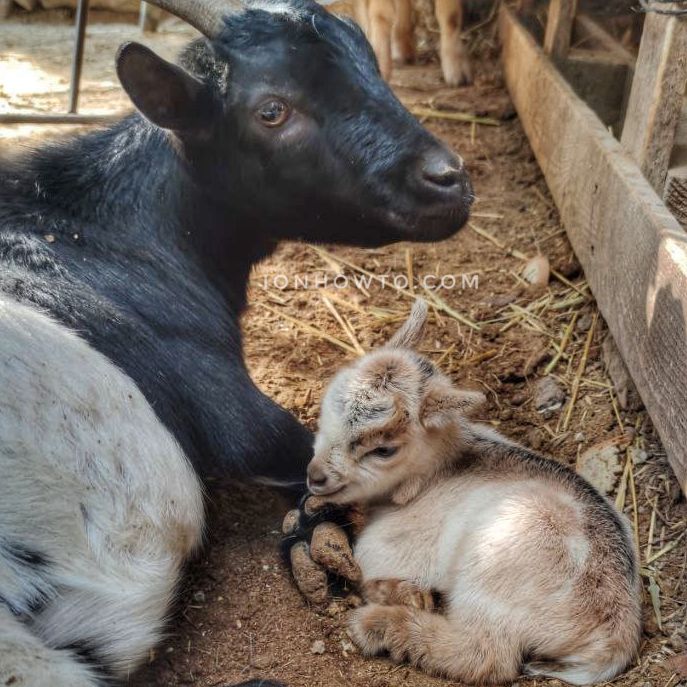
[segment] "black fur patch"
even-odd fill
[[[207,203],[180,190],[185,168],[165,134],[135,114],[107,129],[43,148],[15,161],[0,164],[0,290],[21,302],[35,305],[77,333],[132,378],[201,474],[259,474],[303,486],[306,465],[311,455],[312,434],[255,387],[243,363],[239,315],[244,306],[247,276],[252,264],[270,250],[273,243],[254,233],[238,233],[231,242],[233,261],[217,279],[204,272],[185,227],[217,221]],[[228,236],[235,228],[225,210],[220,211]]]
[[[427,359],[418,355],[417,359],[416,359],[424,382],[425,381],[432,377],[435,373],[435,366]]]
[[[16,563],[22,566],[26,566],[44,568],[50,564],[48,557],[36,550],[14,541],[6,541],[0,540],[0,557],[10,558]]]
[[[110,680],[114,678],[116,673],[108,667],[106,663],[99,654],[96,646],[92,643],[85,640],[81,640],[67,645],[63,645],[56,647],[59,650],[68,651],[73,654],[78,661],[86,665],[100,678],[106,680]]]
[[[16,567],[44,572],[50,568],[51,562],[45,554],[37,550],[15,541],[0,540],[0,564],[3,560],[12,564]],[[46,604],[46,598],[40,590],[34,589],[32,595],[19,599],[14,599],[13,603],[0,594],[0,603],[4,604],[16,617],[21,617],[25,613],[32,615],[39,614]],[[19,574],[22,574],[20,569]]]

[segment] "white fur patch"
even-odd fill
[[[0,295],[0,525],[0,542],[16,542],[45,558],[46,565],[23,565],[0,551],[0,595],[14,608],[28,612],[28,603],[38,595],[47,601],[25,626],[48,648],[84,641],[118,673],[124,675],[142,660],[157,638],[175,588],[182,562],[201,537],[203,518],[201,486],[178,444],[163,426],[133,381],[102,355],[70,331],[33,308]],[[0,668],[22,663],[22,647],[15,650],[0,637]]]

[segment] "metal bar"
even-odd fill
[[[76,16],[76,37],[73,54],[71,76],[70,97],[68,113],[73,114],[77,113],[82,68],[86,26],[87,22],[89,0],[78,0]]]
[[[39,124],[43,123],[52,124],[105,124],[114,122],[121,118],[124,114],[87,114],[65,113],[2,113],[0,116],[0,124],[4,125],[11,124]]]
[[[139,29],[143,32],[147,31],[148,10],[149,10],[147,3],[143,0],[140,5],[139,16]]]

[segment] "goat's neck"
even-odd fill
[[[461,463],[464,455],[462,437],[461,421],[457,420],[436,431],[434,436],[429,437],[427,443],[427,455],[423,456],[422,471],[410,475],[399,485],[394,489],[390,497],[393,504],[404,505],[414,500],[423,493],[431,486],[456,470]]]
[[[138,115],[132,115],[108,129],[78,137],[66,143],[43,147],[0,176],[0,221],[8,220],[8,225],[24,226],[27,231],[44,234],[83,234],[91,250],[116,257],[174,252],[180,255],[195,256],[203,271],[238,311],[244,306],[250,267],[273,250],[274,242],[261,236],[250,220],[236,213],[229,202],[210,197],[194,179],[169,135],[147,123]]]

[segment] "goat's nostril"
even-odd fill
[[[317,467],[311,465],[308,470],[308,477],[309,487],[315,487],[320,488],[325,486],[327,482],[328,478],[324,471]]]
[[[427,181],[435,185],[447,188],[455,186],[460,182],[460,170],[445,163],[442,164],[433,164],[424,166],[422,172],[423,178]]]
[[[422,162],[420,172],[423,181],[435,187],[440,187],[446,189],[450,189],[459,186],[464,175],[462,167],[457,159],[446,154],[437,153],[433,153],[426,156]]]

